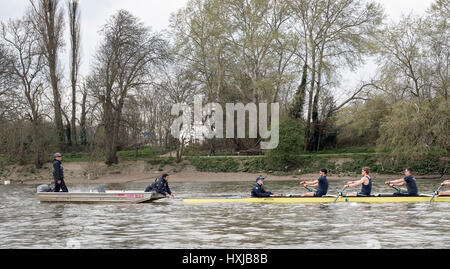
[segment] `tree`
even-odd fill
[[[79,70],[80,62],[80,17],[79,2],[76,0],[71,0],[67,2],[68,10],[70,31],[71,51],[71,59],[70,57],[71,67],[70,66],[71,76],[72,98],[71,102],[72,106],[71,125],[71,137],[75,145],[77,144],[76,114],[77,102],[76,94],[77,92],[77,82]],[[72,141],[68,141],[68,144],[71,145]]]
[[[306,119],[305,150],[317,150],[320,133],[319,108],[319,102],[324,88],[328,86],[339,85],[339,76],[337,72],[346,66],[353,69],[363,62],[362,56],[370,53],[372,35],[376,32],[382,21],[383,13],[381,6],[372,2],[357,0],[340,0],[336,1],[326,0],[315,0],[311,1],[301,0],[288,0],[289,4],[299,22],[298,30],[300,39],[306,41],[301,45],[305,46],[303,60],[308,67],[310,85],[307,91],[308,97],[308,109]]]
[[[13,119],[17,118],[14,116],[16,108],[20,107],[17,94],[17,81],[15,81],[11,75],[13,67],[11,62],[9,53],[6,48],[2,41],[0,41],[0,102],[0,121],[8,119]]]
[[[47,68],[49,80],[53,93],[54,119],[59,140],[59,147],[63,149],[64,141],[64,129],[61,109],[61,92],[60,85],[61,75],[59,71],[59,54],[60,50],[64,45],[63,37],[64,27],[64,17],[63,10],[61,9],[59,0],[30,0],[32,8],[28,19],[33,22],[34,29],[38,34],[40,38],[40,44],[45,57],[45,63]]]
[[[268,151],[265,155],[265,161],[268,169],[279,170],[286,170],[289,168],[295,167],[301,160],[300,156],[303,142],[304,142],[303,137],[298,135],[298,134],[302,132],[303,127],[301,123],[295,119],[289,118],[283,118],[280,124],[280,137],[279,146],[275,149]]]
[[[32,24],[27,18],[8,21],[8,24],[2,24],[2,42],[7,49],[11,54],[9,60],[12,68],[10,75],[17,81],[21,91],[21,96],[25,100],[27,109],[26,116],[32,124],[32,130],[34,158],[34,163],[37,168],[40,168],[42,164],[40,153],[40,143],[39,124],[41,120],[42,112],[41,97],[44,92],[42,70],[43,72],[43,55],[40,49],[39,41],[32,29]]]
[[[170,117],[166,118],[167,122],[165,126],[167,135],[169,134],[171,122],[176,118],[171,115],[170,107],[175,104],[188,104],[194,102],[194,97],[198,92],[196,89],[196,84],[194,78],[195,77],[192,71],[188,69],[180,63],[173,67],[165,70],[162,75],[162,79],[156,86],[156,91],[165,97],[165,102],[160,102],[158,106],[166,110],[166,116],[170,114]],[[174,141],[176,150],[176,162],[181,162],[186,144],[190,139],[193,133],[180,131],[178,136],[174,137]],[[179,126],[183,129],[188,126]],[[188,113],[187,111],[183,111],[183,113]]]
[[[148,84],[151,79],[150,75],[152,67],[163,65],[168,58],[167,42],[158,35],[150,33],[150,30],[141,23],[138,19],[128,12],[124,10],[120,10],[110,18],[101,31],[103,36],[103,40],[97,52],[93,71],[96,87],[91,89],[93,94],[102,106],[102,111],[103,115],[102,124],[106,134],[105,141],[105,146],[106,164],[111,165],[119,162],[116,156],[120,130],[122,121],[122,111],[128,95],[132,94],[132,91]]]
[[[422,157],[434,150],[444,151],[446,155],[450,150],[450,126],[449,122],[450,117],[449,102],[442,97],[440,97],[427,102],[422,102],[418,99],[407,101],[401,101],[393,105],[391,112],[387,114],[386,119],[381,125],[382,133],[377,145],[382,148],[387,147],[393,149],[392,154],[396,156],[406,157],[408,159],[414,159]]]

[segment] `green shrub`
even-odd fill
[[[239,162],[238,162],[232,158],[194,158],[190,159],[190,161],[193,166],[196,167],[197,171],[206,172],[238,172],[239,170]]]
[[[265,162],[267,166],[267,169],[272,170],[282,171],[293,168],[299,163],[301,159],[300,155],[303,148],[304,142],[303,135],[304,131],[302,126],[300,122],[289,118],[285,118],[280,122],[279,135],[279,144],[276,149],[270,150],[265,153]]]
[[[152,165],[158,165],[162,166],[169,165],[174,165],[176,160],[176,158],[175,157],[171,157],[165,158],[155,157],[150,159],[146,162]]]

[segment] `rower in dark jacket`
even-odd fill
[[[168,198],[172,197],[173,199],[174,197],[174,195],[172,193],[168,184],[169,175],[167,174],[163,174],[162,177],[159,178],[155,180],[155,182],[150,185],[146,188],[145,192],[150,192],[154,191],[161,194],[166,196]]]
[[[276,197],[278,196],[270,192],[267,192],[263,187],[264,182],[264,178],[260,177],[259,176],[256,180],[256,183],[253,188],[251,192],[251,196],[254,197],[258,198],[269,197]]]
[[[407,190],[407,192],[399,192],[392,194],[395,196],[419,196],[417,183],[416,180],[412,174],[412,169],[410,168],[406,168],[404,172],[405,177],[401,179],[386,182],[386,184],[392,186],[390,187],[397,186],[402,186],[406,184]]]
[[[62,154],[58,153],[57,152],[54,156],[53,165],[53,176],[55,185],[54,192],[60,192],[61,189],[62,191],[63,192],[69,192],[64,180],[64,170],[61,162],[62,158]]]

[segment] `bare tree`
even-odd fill
[[[71,69],[70,67],[71,75],[72,98],[71,103],[72,107],[71,124],[71,137],[72,141],[68,141],[69,145],[73,142],[76,146],[77,144],[76,113],[77,101],[76,92],[77,94],[77,86],[78,74],[80,63],[80,15],[79,2],[76,0],[71,0],[67,2],[69,19],[70,30],[71,52]]]
[[[170,126],[175,117],[171,115],[170,111],[173,104],[190,103],[194,102],[194,97],[197,92],[197,90],[194,73],[182,66],[179,62],[175,67],[164,70],[161,81],[157,84],[156,88],[158,93],[165,96],[165,100],[160,100],[159,108],[165,112],[160,117],[161,121],[165,121],[167,125],[163,126],[167,129],[167,136],[170,130]],[[176,157],[177,162],[180,162],[182,158],[184,149],[192,134],[183,132],[180,132],[178,137],[175,137]],[[164,124],[163,122],[158,124]]]
[[[62,76],[59,72],[59,51],[64,45],[63,37],[64,23],[64,16],[63,11],[60,7],[60,0],[30,0],[31,5],[32,7],[29,16],[34,25],[34,29],[39,35],[42,48],[44,53],[49,74],[49,80],[53,92],[54,118],[59,140],[59,147],[62,148],[64,144],[64,129],[61,109],[61,94],[59,84]]]
[[[317,143],[319,134],[319,102],[323,91],[327,84],[339,84],[335,79],[340,77],[336,72],[342,67],[354,68],[363,62],[362,56],[370,53],[369,47],[373,36],[382,22],[383,14],[382,7],[374,2],[367,2],[359,0],[339,0],[335,1],[325,0],[314,0],[310,1],[300,0],[288,0],[289,5],[298,19],[300,31],[300,39],[305,40],[304,59],[310,74],[310,86],[308,91],[308,111],[306,121],[305,144],[305,150],[317,150],[319,146]]]
[[[25,101],[27,105],[27,110],[26,114],[32,125],[32,129],[34,157],[34,163],[37,168],[41,167],[40,146],[39,123],[41,119],[41,97],[43,93],[43,79],[42,75],[43,67],[43,56],[40,50],[39,41],[32,29],[32,23],[26,19],[9,20],[8,24],[2,24],[2,38],[6,47],[11,53],[10,61],[12,68],[11,76],[18,81]]]
[[[10,56],[7,50],[5,45],[0,40],[0,121],[11,118],[15,118],[14,114],[16,109],[20,106],[20,102],[18,102],[17,93],[17,81],[14,80],[11,75],[12,69],[12,64],[10,60]]]
[[[102,29],[103,41],[96,55],[96,62],[94,66],[94,77],[97,85],[93,90],[93,94],[102,105],[103,119],[103,126],[107,135],[104,142],[105,146],[106,164],[111,165],[119,162],[116,155],[122,118],[122,111],[127,98],[133,91],[144,85],[148,84],[150,79],[151,69],[153,66],[163,64],[168,57],[167,47],[167,43],[158,35],[151,34],[148,28],[143,25],[138,19],[128,12],[124,10],[120,10],[112,17]]]

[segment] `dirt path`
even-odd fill
[[[165,173],[170,174],[170,182],[252,182],[260,175],[271,181],[288,181],[313,180],[317,179],[318,174],[291,175],[283,176],[269,174],[249,173],[222,173],[198,172],[194,167],[189,165],[183,166],[167,166],[161,171],[160,166],[154,166],[144,161],[128,161],[108,168],[104,163],[98,163],[76,162],[63,163],[65,173],[65,177],[67,184],[99,184],[122,183],[124,184],[133,182],[142,183],[152,183],[158,177]],[[30,167],[14,167],[9,174],[0,178],[1,185],[5,180],[10,180],[12,184],[48,184],[52,183],[52,169],[51,164],[46,164],[43,169],[33,173],[29,172]],[[328,175],[329,180],[355,180],[359,178],[357,175],[353,176],[348,176]],[[401,175],[381,175],[373,174],[374,180],[396,179],[401,177]],[[419,178],[439,178],[439,176],[431,175],[424,177],[416,177]]]

